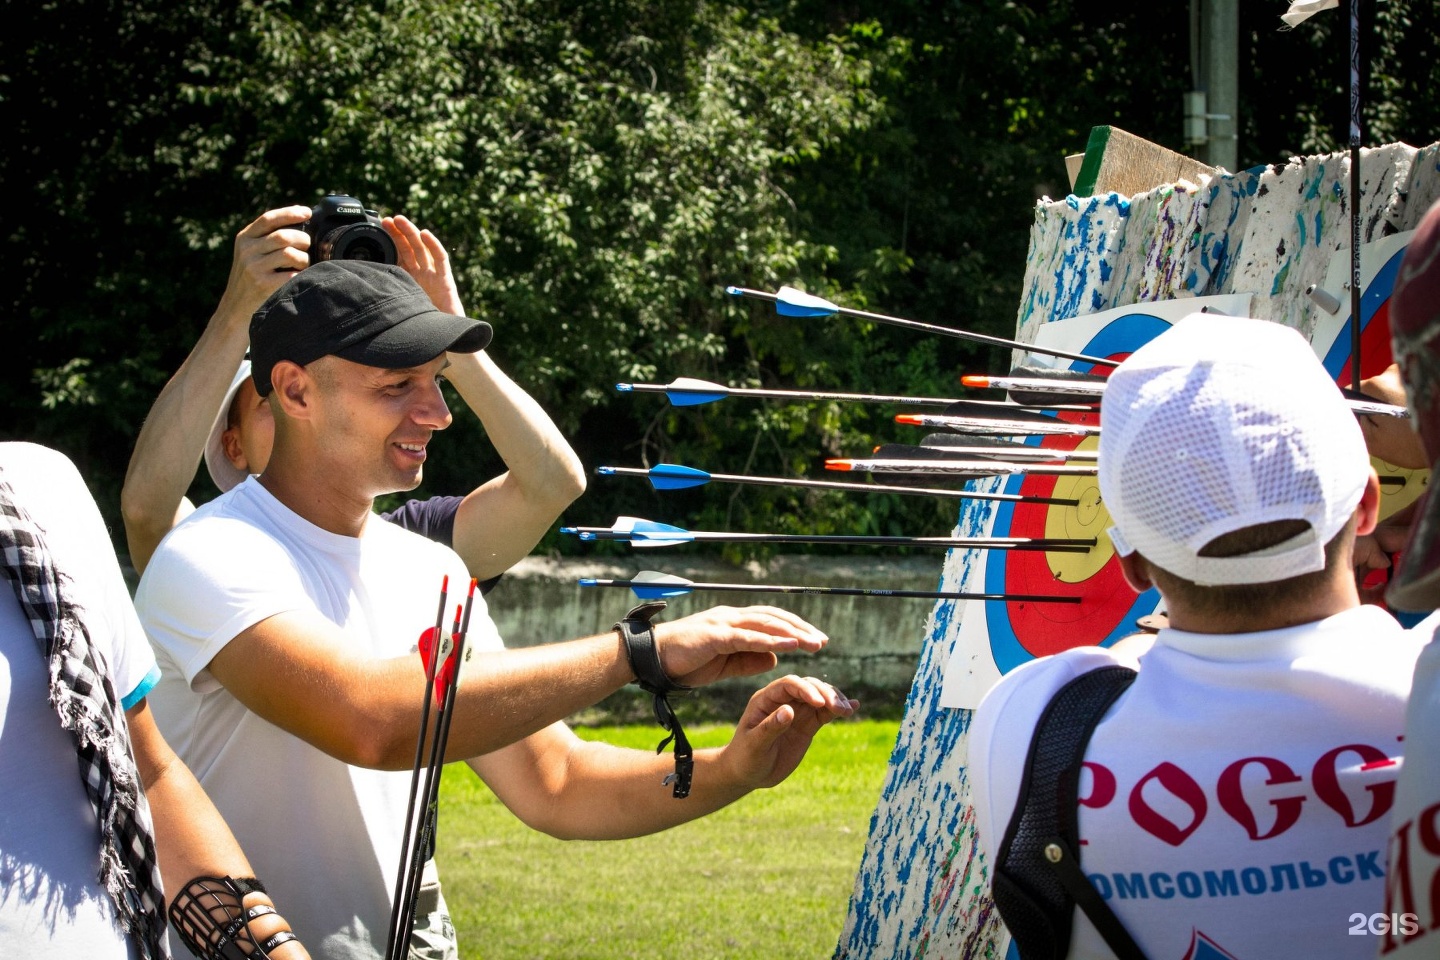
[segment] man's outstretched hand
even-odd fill
[[[752,696],[738,724],[733,739],[722,751],[723,762],[730,766],[735,779],[753,789],[772,787],[783,781],[800,763],[819,729],[832,720],[851,716],[858,707],[858,701],[850,700],[829,683],[815,678],[790,675],[773,681]]]
[[[791,612],[773,606],[752,606],[741,608],[720,606],[671,622],[655,624],[654,631],[662,668],[672,681],[687,686],[701,686],[724,678],[759,674],[775,668],[778,654],[799,651],[812,653],[822,649],[829,640],[826,634]]]

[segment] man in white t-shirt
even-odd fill
[[[154,695],[159,723],[214,797],[317,957],[376,958],[384,948],[425,681],[419,659],[410,653],[420,632],[434,625],[441,576],[461,585],[466,570],[453,550],[371,517],[373,497],[419,484],[430,438],[450,421],[436,381],[450,352],[475,352],[489,342],[489,325],[436,310],[414,280],[396,266],[329,260],[306,269],[269,298],[251,322],[250,337],[255,386],[275,416],[275,446],[265,471],[197,510],[160,542],[135,598],[163,671]],[[447,759],[466,759],[506,805],[531,826],[563,838],[619,838],[652,832],[695,818],[789,776],[821,725],[853,711],[851,702],[823,681],[792,676],[773,682],[753,697],[727,747],[694,752],[692,792],[677,755],[675,789],[668,785],[672,758],[582,741],[561,721],[635,679],[691,685],[772,669],[778,652],[819,650],[825,634],[777,607],[719,608],[653,627],[627,618],[625,629],[563,644],[503,651],[482,599],[476,596],[469,640],[481,651],[460,685]]]
[[[1381,913],[1396,919],[1384,925],[1380,955],[1403,960],[1440,956],[1440,643],[1433,639],[1440,626],[1440,612],[1424,619],[1414,630],[1427,644],[1418,661],[1405,725],[1406,763],[1400,774],[1391,826],[1385,899]],[[1440,463],[1440,275],[1440,203],[1426,213],[1411,240],[1396,279],[1389,309],[1392,343],[1415,424],[1434,474]],[[1420,612],[1440,608],[1440,503],[1428,491],[1418,508],[1417,520],[1385,598],[1395,609]]]
[[[127,591],[100,513],[72,462],[56,451],[28,443],[0,445],[0,561],[7,582],[0,589],[0,953],[13,958],[45,957],[120,960],[161,956],[165,934],[165,899],[174,900],[197,877],[251,878],[251,867],[198,784],[158,733],[146,699],[160,675]],[[259,910],[251,928],[262,941],[289,928],[277,913]],[[308,955],[297,940],[272,946],[274,960],[300,960]],[[256,889],[242,895],[245,908],[272,905],[267,893]],[[157,863],[166,891],[158,889]]]
[[[1102,715],[1075,774],[1078,779],[1078,844],[1071,853],[1100,900],[1150,960],[1193,958],[1364,957],[1374,954],[1374,939],[1354,935],[1355,917],[1380,911],[1386,830],[1402,749],[1403,710],[1418,647],[1385,611],[1359,604],[1350,557],[1354,538],[1375,526],[1379,488],[1355,420],[1303,337],[1280,325],[1249,319],[1194,314],[1134,353],[1110,376],[1103,402],[1098,482],[1114,525],[1109,532],[1127,579],[1136,590],[1159,587],[1170,620],[1138,662],[1099,648],[1082,648],[1032,662],[1007,675],[980,705],[971,728],[969,770],[976,788],[977,827],[992,877],[1010,855],[1012,823],[1032,736],[1049,702],[1067,682],[1104,666],[1138,666],[1138,675]],[[1087,914],[1075,908],[1067,957],[1114,957]],[[1040,797],[1057,782],[1040,777],[1028,787]],[[1064,862],[1062,846],[1044,846],[1045,860]],[[1023,952],[1030,930],[1012,929]]]

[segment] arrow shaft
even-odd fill
[[[1100,397],[1104,395],[1106,384],[1102,382],[1080,380],[1021,377],[989,376],[986,388],[1010,390],[1043,391]]]
[[[987,385],[976,389],[1000,389],[1033,393],[1102,397],[1106,387],[1106,383],[1086,380],[1056,379],[1025,377],[992,377],[986,377]],[[1409,416],[1406,407],[1377,401],[1347,398],[1346,403],[1356,415],[1377,415],[1403,418]]]
[[[849,459],[830,462],[846,465],[834,468],[861,472],[977,476],[1024,474],[1057,475],[1094,475],[1098,468],[1092,465],[1058,465],[1008,462],[1001,460],[988,461],[881,459]]]
[[[693,387],[639,383],[617,384],[623,392],[701,394],[722,391],[726,396],[779,399],[814,400],[831,400],[838,401],[946,406],[958,402],[956,398],[917,397],[912,396],[761,388],[721,387],[715,390]]]
[[[845,492],[884,493],[918,496],[931,496],[954,499],[970,499],[1001,502],[1032,503],[1060,506],[1079,506],[1076,499],[999,493],[990,493],[940,488],[910,487],[893,485],[802,479],[796,479],[724,474],[707,474],[709,482],[840,490]],[[649,477],[649,470],[640,468],[601,467],[602,475],[627,475]]]
[[[917,454],[936,456],[944,454],[960,455],[971,457],[992,458],[1016,462],[1029,461],[1066,461],[1073,460],[1094,461],[1099,456],[1095,450],[1064,450],[1019,444],[1006,444],[993,446],[937,445],[923,444],[915,448]]]
[[[708,583],[686,581],[684,585],[674,584],[675,592],[706,591],[717,591],[811,595],[867,596],[916,599],[989,600],[1028,602],[1080,603],[1082,598],[1060,596],[904,590],[877,588],[803,586],[795,585]],[[655,583],[643,581],[596,579],[585,579],[581,584],[588,586],[640,588],[647,589],[657,587]]]
[[[1119,362],[1105,359],[978,333],[960,329],[842,307],[835,307],[838,314],[923,332],[953,337],[994,346],[1036,353],[1110,367],[1116,366]],[[746,288],[732,287],[733,291],[739,295],[769,302],[778,302],[779,298],[775,294]]]
[[[1073,423],[1057,420],[1051,425],[1034,421],[1026,421],[924,414],[904,415],[906,419],[897,421],[905,424],[950,430],[955,432],[994,435],[1060,435],[1083,436],[1099,435],[1100,427]]]
[[[1096,543],[1094,538],[961,538],[857,535],[824,535],[727,532],[717,531],[686,531],[683,537],[675,537],[674,544],[692,541],[890,546],[1019,550],[1042,550],[1056,552],[1088,552]],[[566,528],[594,540],[621,541],[643,540],[650,544],[664,544],[668,538],[663,535],[640,534],[596,527]]]

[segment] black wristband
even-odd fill
[[[691,689],[676,683],[666,675],[661,665],[651,619],[667,606],[664,601],[653,601],[633,607],[615,626],[623,641],[628,659],[641,689],[652,695],[654,712],[658,723],[669,735],[658,744],[656,752],[660,752],[674,740],[675,772],[662,780],[662,784],[673,784],[673,796],[681,800],[689,795],[693,776],[693,750],[668,699],[669,693]]]
[[[673,682],[665,673],[659,659],[658,646],[655,641],[651,619],[668,606],[664,601],[651,601],[634,607],[614,627],[620,634],[624,642],[627,659],[636,677],[635,683],[643,690],[654,695],[663,696],[674,690],[689,689]]]

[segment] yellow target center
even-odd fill
[[[1373,456],[1371,462],[1382,482],[1379,516],[1379,520],[1383,521],[1415,502],[1427,487],[1430,473],[1428,469],[1406,469],[1395,466]],[[1387,478],[1400,478],[1404,483],[1385,482]]]
[[[1096,544],[1086,553],[1047,552],[1047,562],[1054,576],[1062,582],[1073,583],[1083,582],[1098,573],[1109,561],[1115,550],[1104,530],[1111,524],[1109,515],[1101,500],[1097,477],[1088,475],[1058,477],[1052,497],[1078,500],[1078,506],[1053,506],[1046,515],[1045,538],[1066,539],[1096,539]],[[1098,448],[1098,437],[1087,437],[1074,449],[1081,450],[1094,450]]]

